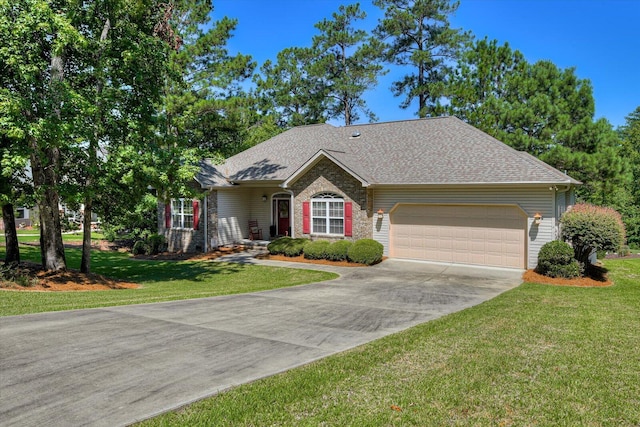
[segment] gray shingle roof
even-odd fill
[[[530,155],[515,150],[500,141],[454,117],[436,118],[336,127],[327,124],[304,126],[294,128],[228,159],[221,165],[213,165],[205,160],[203,168],[197,178],[203,187],[229,186],[231,182],[275,181],[280,183],[288,178],[322,149],[371,185],[416,184],[491,184],[530,183],[558,184],[579,182]]]

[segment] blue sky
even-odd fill
[[[478,38],[496,39],[501,43],[508,42],[512,48],[520,50],[528,61],[550,60],[561,68],[575,67],[577,76],[591,80],[596,104],[595,118],[605,117],[616,127],[624,124],[625,118],[640,105],[640,0],[461,0],[459,9],[451,19],[452,26],[470,31]],[[331,16],[341,4],[350,4],[356,1],[314,0],[214,0],[214,20],[226,16],[238,19],[238,27],[228,45],[231,53],[239,52],[251,55],[260,66],[266,59],[274,59],[280,50],[293,46],[310,46],[312,36],[318,33],[313,24]],[[393,97],[389,89],[392,82],[402,76],[402,70],[393,70],[380,80],[378,87],[364,97],[381,122],[414,118],[417,108],[399,109],[400,98]],[[362,23],[363,28],[373,28],[383,12],[371,4],[371,0],[361,0],[360,5],[368,14],[367,20]]]

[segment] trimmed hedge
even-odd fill
[[[582,271],[579,262],[574,257],[574,250],[568,243],[561,241],[551,241],[542,246],[538,255],[538,264],[536,268],[537,273],[550,277],[569,278],[573,278],[581,276]]]
[[[303,251],[304,255],[304,258],[317,260],[320,259],[327,259],[327,250],[331,243],[326,240],[317,240],[309,243],[305,246]]]
[[[310,240],[305,238],[299,238],[284,237],[277,239],[270,243],[267,248],[271,254],[277,255],[281,254],[286,256],[293,257],[298,256],[303,253],[305,245],[309,244]]]
[[[376,263],[382,260],[383,250],[383,245],[380,243],[372,239],[362,239],[355,242],[348,250],[348,259],[353,262],[371,265]]]
[[[334,261],[344,261],[348,259],[348,251],[353,244],[354,243],[348,240],[339,240],[334,242],[327,248],[326,253],[327,259]]]

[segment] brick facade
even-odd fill
[[[294,193],[294,236],[299,237],[310,237],[316,239],[339,239],[343,238],[324,235],[315,235],[303,234],[302,223],[302,203],[309,200],[317,194],[327,192],[335,193],[343,197],[345,202],[352,202],[353,210],[353,236],[344,238],[355,241],[364,238],[372,238],[372,209],[368,204],[367,191],[360,182],[330,160],[323,158],[309,171],[292,184],[291,189]]]

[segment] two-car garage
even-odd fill
[[[397,204],[390,213],[390,256],[400,258],[514,268],[526,268],[527,219],[526,215],[517,205],[451,205],[429,204],[406,204]]]

